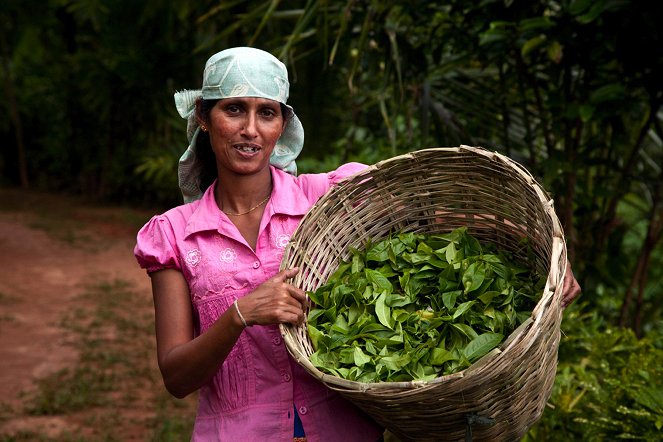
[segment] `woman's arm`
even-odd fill
[[[151,274],[156,320],[157,354],[159,366],[166,388],[172,395],[181,398],[195,391],[211,379],[232,349],[244,328],[239,316],[233,307],[224,312],[210,328],[194,339],[193,334],[193,315],[188,286],[181,272],[169,269],[155,272]],[[290,323],[300,323],[304,318],[303,305],[305,301],[305,293],[284,281],[297,274],[298,269],[283,270],[262,284],[249,294],[238,300],[238,306],[248,325]]]
[[[208,331],[195,339],[193,337],[193,315],[188,286],[181,272],[170,269],[155,272],[151,274],[155,311],[158,362],[166,389],[174,396],[182,398],[195,391],[211,378],[228,355],[243,329],[243,325],[236,313],[231,310],[226,311]]]

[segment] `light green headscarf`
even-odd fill
[[[295,161],[302,149],[304,140],[304,130],[292,107],[286,105],[289,92],[288,74],[285,65],[268,52],[248,47],[238,47],[221,51],[210,57],[206,63],[201,90],[186,90],[176,93],[174,97],[177,109],[180,115],[188,120],[187,127],[187,136],[190,144],[179,161],[178,173],[179,185],[186,203],[200,198],[202,194],[200,187],[200,171],[196,164],[195,147],[200,128],[195,117],[195,103],[198,98],[209,99],[222,99],[236,97],[257,97],[271,99],[284,104],[292,114],[282,135],[277,141],[270,158],[270,164],[292,174],[296,174],[297,169]]]

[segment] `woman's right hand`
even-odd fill
[[[267,280],[246,296],[239,299],[237,305],[248,325],[264,325],[288,323],[293,324],[301,324],[304,320],[304,310],[307,302],[305,292],[287,282],[299,272],[298,268],[283,270]]]

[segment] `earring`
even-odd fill
[[[203,132],[207,132],[207,130],[206,126],[202,125],[201,124],[201,129]]]

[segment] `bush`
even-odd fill
[[[549,405],[542,418],[529,432],[523,440],[545,441],[550,440],[659,440],[663,437],[663,350],[660,346],[662,335],[657,330],[641,340],[629,329],[619,328],[606,324],[597,312],[582,313],[582,306],[572,306],[566,312],[562,327],[563,337],[560,345],[559,362],[556,379]]]

